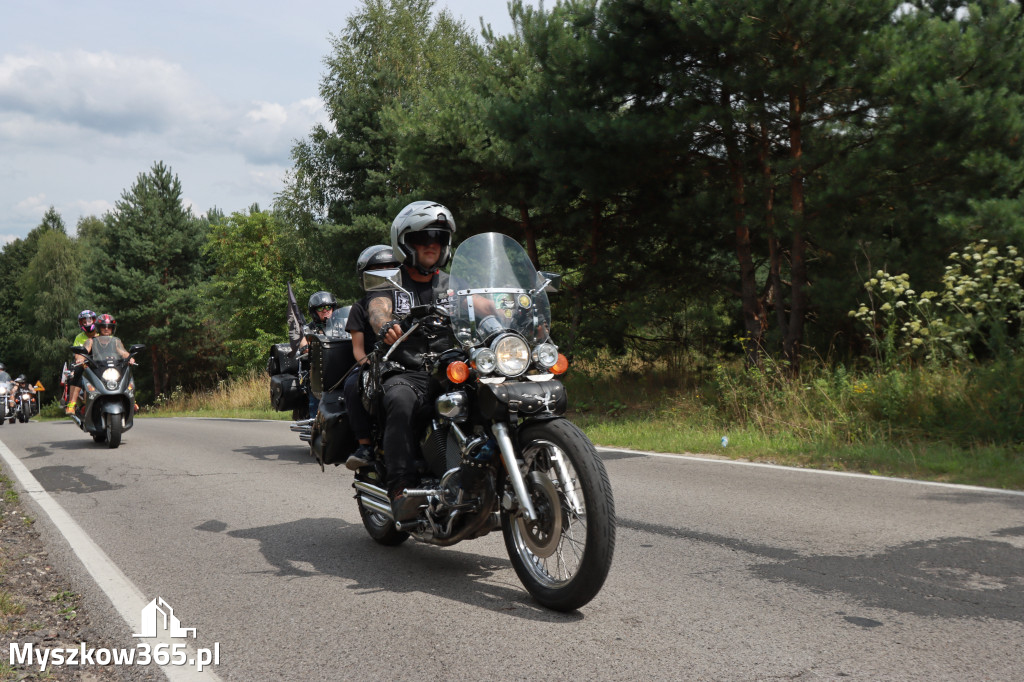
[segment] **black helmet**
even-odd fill
[[[20,374],[17,378],[14,379],[15,382],[20,383],[26,383],[26,378],[24,374]]]
[[[314,314],[317,309],[323,306],[329,306],[333,309],[337,308],[338,305],[334,295],[326,291],[319,291],[310,296],[308,303],[308,309],[311,315]]]
[[[425,275],[432,274],[433,270],[446,266],[451,258],[451,242],[456,229],[456,224],[450,211],[444,206],[438,203],[429,201],[416,201],[403,208],[393,222],[391,229],[391,241],[394,255],[400,263],[407,263]],[[417,262],[416,252],[411,245],[416,238],[411,236],[420,232],[419,238],[435,238],[441,243],[441,254],[433,269],[426,269]]]
[[[375,245],[364,249],[358,258],[356,267],[357,277],[361,286],[363,285],[363,274],[368,270],[374,270],[400,267],[401,263],[395,257],[392,247],[385,245]]]

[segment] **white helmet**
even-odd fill
[[[450,211],[444,206],[438,203],[429,201],[416,201],[403,208],[393,222],[391,228],[391,241],[395,259],[400,263],[406,262],[424,275],[432,274],[433,270],[445,267],[451,259],[451,241],[456,229],[456,224]],[[426,269],[417,262],[417,256],[412,244],[417,239],[438,240],[441,245],[441,255],[436,265],[431,269]],[[410,242],[410,236],[419,233],[419,237],[412,237]]]

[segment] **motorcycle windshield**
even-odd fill
[[[460,245],[454,255],[450,276],[452,321],[456,337],[466,346],[480,345],[495,333],[504,330],[516,331],[535,344],[548,340],[551,318],[549,301],[540,284],[537,272],[523,247],[514,239],[498,233],[486,233],[471,237]]]
[[[118,337],[110,336],[97,336],[92,339],[91,354],[91,360],[102,363],[108,363],[113,360],[121,361],[122,357],[121,352],[125,350],[123,345]]]

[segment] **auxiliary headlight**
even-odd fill
[[[500,373],[510,377],[518,376],[525,372],[529,365],[530,359],[530,350],[525,340],[515,334],[508,334],[499,338],[492,347],[497,359],[497,368]]]
[[[485,375],[493,373],[497,366],[497,358],[493,350],[483,348],[478,350],[473,354],[472,359],[476,369],[480,374]]]
[[[549,343],[542,343],[535,347],[532,354],[533,360],[537,364],[538,368],[546,370],[554,366],[558,359],[558,352],[557,347]]]

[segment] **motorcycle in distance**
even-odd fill
[[[79,400],[84,400],[81,408],[71,417],[81,429],[90,434],[96,443],[106,443],[108,448],[116,448],[120,445],[123,432],[132,428],[134,420],[134,384],[130,360],[146,347],[140,343],[128,347],[128,357],[122,357],[117,351],[117,336],[98,336],[93,339],[91,354],[82,346],[72,346],[71,351],[85,357],[82,376],[82,391]],[[114,341],[102,343],[100,339]]]
[[[36,390],[28,384],[24,375],[19,375],[14,381],[14,392],[16,404],[15,410],[17,421],[22,423],[26,423],[39,411]]]
[[[410,538],[445,547],[501,529],[512,566],[529,593],[543,606],[558,611],[573,611],[593,600],[606,580],[614,553],[616,522],[612,492],[606,469],[586,435],[563,416],[567,403],[565,388],[555,377],[567,369],[567,362],[550,339],[550,308],[546,292],[558,275],[539,276],[524,249],[513,238],[491,232],[469,238],[457,248],[451,269],[448,307],[416,306],[401,324],[405,334],[390,348],[379,341],[361,378],[364,403],[371,415],[381,415],[381,382],[388,372],[390,357],[415,328],[441,330],[458,340],[451,349],[426,355],[427,367],[442,388],[422,422],[413,425],[422,461],[420,486],[403,492],[420,500],[417,519],[396,523],[385,487],[387,473],[381,451],[383,429],[378,417],[372,435],[379,456],[371,465],[357,470],[353,485],[362,521],[371,538],[384,545],[398,545]],[[320,463],[340,463],[355,447],[339,391],[330,391],[322,397],[320,411],[311,429],[311,450]],[[365,272],[366,290],[401,289],[399,270]]]
[[[14,381],[9,381],[5,382],[0,382],[0,426],[9,422],[13,425],[17,416],[17,390]]]

